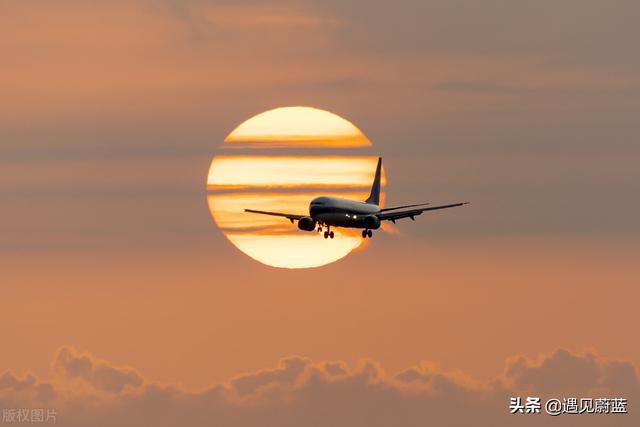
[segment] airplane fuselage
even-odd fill
[[[352,228],[373,229],[379,228],[380,223],[374,215],[380,212],[380,207],[374,204],[341,198],[322,196],[312,200],[309,207],[309,213],[312,219],[321,224],[332,226]]]
[[[372,231],[380,228],[382,221],[390,221],[394,223],[399,219],[408,218],[412,219],[426,211],[430,211],[465,205],[465,202],[436,206],[424,207],[426,203],[380,208],[380,198],[382,163],[382,158],[378,158],[376,170],[369,197],[363,202],[359,201],[327,196],[318,197],[312,200],[309,206],[309,216],[292,213],[276,212],[248,209],[244,212],[282,217],[287,218],[293,224],[296,220],[299,229],[306,232],[316,231],[320,232],[324,230],[324,237],[333,239],[335,234],[331,227],[357,228],[362,230],[362,238],[372,238]]]

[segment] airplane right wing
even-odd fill
[[[284,217],[288,219],[293,223],[295,220],[299,220],[305,216],[306,215],[300,215],[283,213],[273,212],[255,210],[249,209],[245,209],[244,211],[246,212],[267,215]]]
[[[380,209],[380,212],[395,210],[412,207],[423,206],[430,204],[428,203],[421,203],[419,204],[406,205],[402,206],[387,207]]]
[[[456,207],[468,204],[468,202],[463,202],[457,203],[423,208],[401,211],[387,212],[383,212],[375,215],[382,221],[387,220],[394,222],[399,219],[408,218],[414,219],[414,217],[419,215],[426,211],[436,210],[449,208]]]

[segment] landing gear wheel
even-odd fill
[[[372,238],[372,230],[367,230],[367,236],[370,238]]]
[[[362,230],[362,238],[366,238],[367,236],[367,230]]]
[[[324,233],[324,238],[327,239],[329,235],[329,233],[330,232],[326,231]]]
[[[322,227],[318,227],[317,232],[322,232]]]
[[[334,237],[334,232],[332,231],[329,232],[329,236],[332,240]]]

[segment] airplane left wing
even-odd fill
[[[293,223],[295,220],[299,220],[305,216],[306,215],[300,215],[283,213],[273,212],[255,210],[249,209],[245,209],[245,212],[267,215],[284,217],[288,219]]]
[[[444,205],[414,209],[410,210],[389,212],[383,212],[375,215],[382,221],[387,220],[394,222],[399,219],[408,218],[414,219],[414,217],[419,215],[426,211],[436,210],[449,208],[456,207],[468,204],[468,202],[463,202],[459,203],[456,203]]]

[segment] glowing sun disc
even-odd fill
[[[224,145],[240,144],[256,151],[235,155],[227,153],[212,158],[207,180],[208,206],[214,221],[233,245],[250,257],[269,266],[293,269],[319,267],[341,259],[364,243],[359,230],[336,228],[334,239],[324,239],[321,233],[302,231],[282,217],[258,215],[244,212],[244,208],[308,215],[308,204],[312,198],[323,195],[362,200],[366,198],[373,178],[377,157],[369,155],[351,156],[340,155],[339,150],[345,147],[370,147],[370,142],[357,127],[342,117],[326,111],[308,107],[283,107],[261,113],[247,120],[233,130],[225,140]],[[331,148],[337,149],[334,155],[316,155],[312,149],[307,155],[275,155],[270,154],[269,148]]]
[[[366,147],[371,145],[369,141],[357,127],[347,120],[331,112],[310,107],[282,107],[266,111],[247,120],[234,129],[224,140],[228,147],[238,146],[259,148],[286,147]]]

